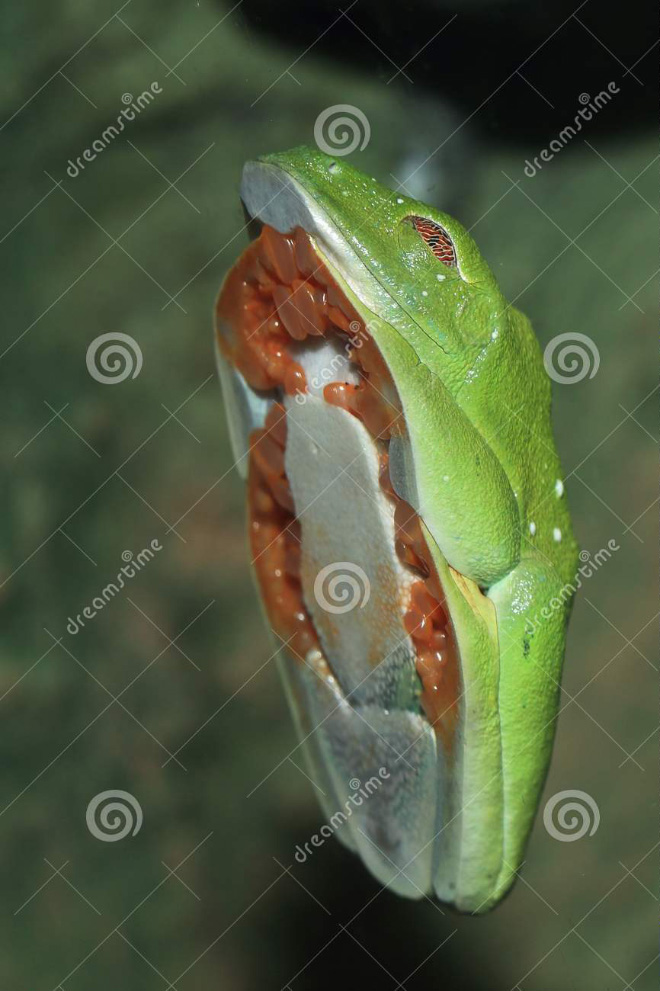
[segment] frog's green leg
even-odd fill
[[[503,864],[495,894],[495,901],[513,884],[515,873],[523,859],[524,846],[529,834],[548,769],[556,723],[563,656],[564,633],[572,598],[571,585],[561,583],[556,571],[538,555],[530,554],[504,579],[489,590],[488,596],[495,606],[500,643],[499,715],[501,729],[502,765],[504,800],[504,847]]]

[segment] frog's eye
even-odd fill
[[[447,231],[439,224],[427,218],[414,215],[406,218],[435,256],[446,266],[450,268],[457,268],[457,263],[455,247]]]

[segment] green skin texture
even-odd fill
[[[483,911],[495,905],[509,889],[520,866],[550,761],[571,596],[565,588],[577,571],[577,551],[564,494],[555,487],[562,474],[552,434],[550,416],[550,384],[536,337],[527,318],[507,303],[471,236],[449,215],[392,191],[338,158],[304,147],[263,157],[261,161],[288,173],[310,196],[378,284],[377,299],[367,310],[355,289],[357,273],[334,272],[361,314],[389,367],[401,401],[411,445],[421,518],[447,595],[461,655],[467,721],[479,743],[461,769],[475,787],[478,823],[464,842],[468,853],[461,877],[471,911]],[[459,269],[449,269],[438,260],[405,218],[411,215],[427,217],[443,226],[454,243]],[[446,563],[471,581],[456,585]]]

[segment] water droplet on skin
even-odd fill
[[[445,276],[442,274],[438,274],[440,273],[436,274],[436,279],[439,281],[443,281],[445,280]]]
[[[554,528],[553,531],[553,539],[557,542],[561,542],[562,536],[561,530],[558,528]]]
[[[428,296],[428,292],[424,290],[422,292],[422,296],[426,297]]]
[[[397,197],[396,200],[397,204],[402,205],[404,202],[403,198],[399,197]]]
[[[533,537],[536,533],[536,526],[535,522],[531,521],[529,524],[529,532]]]
[[[496,329],[492,331],[491,335],[491,339],[494,340],[499,336],[499,331]]]
[[[557,479],[555,483],[555,493],[558,498],[562,497],[564,493],[564,485],[562,479]]]
[[[447,482],[450,480],[450,476],[448,475],[444,475],[443,477],[443,481],[446,482]]]

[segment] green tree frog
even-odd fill
[[[552,748],[576,551],[550,419],[550,385],[537,341],[527,318],[508,304],[469,233],[449,215],[391,190],[341,159],[304,147],[246,163],[240,191],[253,240],[224,281],[216,308],[219,369],[235,462],[247,483],[249,536],[255,575],[267,622],[278,641],[281,674],[303,751],[327,820],[320,835],[337,834],[382,884],[411,899],[432,893],[462,912],[480,913],[498,904],[516,878],[546,775]]]

